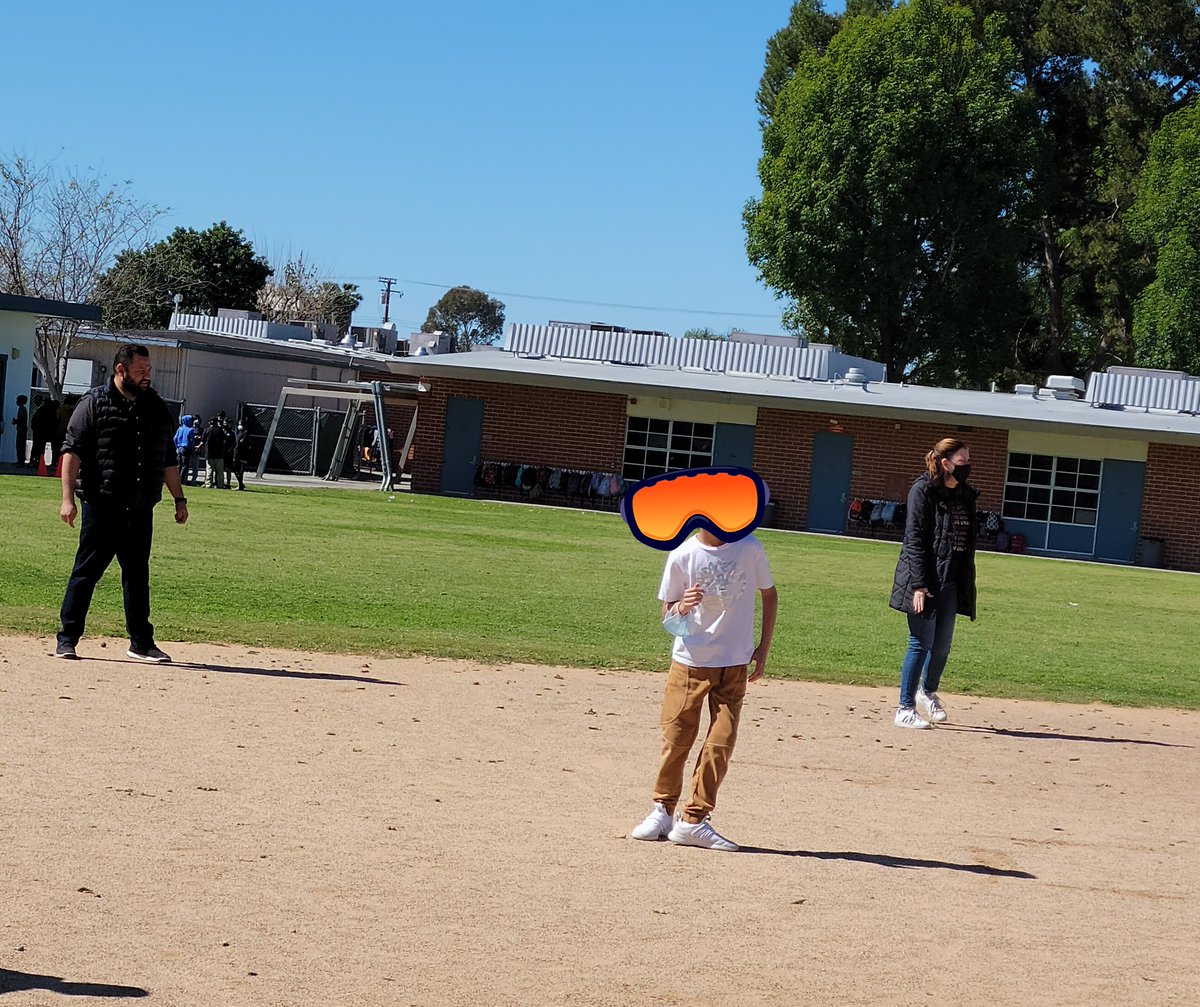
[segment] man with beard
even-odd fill
[[[115,557],[121,566],[124,607],[130,644],[127,656],[159,664],[171,659],[157,647],[150,621],[149,565],[154,507],[161,501],[164,482],[174,499],[175,522],[182,524],[188,520],[187,502],[180,482],[172,434],[175,423],[164,402],[151,387],[151,364],[146,346],[126,344],[115,353],[112,382],[92,389],[84,395],[72,414],[63,445],[61,519],[73,529],[77,515],[76,494],[83,500],[79,547],[63,601],[55,656],[74,660],[95,586]]]

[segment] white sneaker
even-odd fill
[[[643,821],[630,831],[629,836],[634,839],[640,840],[655,841],[667,836],[673,825],[672,817],[661,803],[655,803],[652,810]]]
[[[692,846],[729,852],[735,852],[739,849],[738,845],[720,835],[707,818],[701,822],[693,824],[680,820],[676,822],[666,837],[672,842],[681,845]]]
[[[897,727],[912,729],[928,729],[932,727],[932,724],[926,720],[922,719],[914,708],[907,708],[901,707],[897,709],[894,722]]]
[[[921,716],[933,723],[942,723],[948,719],[948,715],[936,692],[927,693],[923,690],[918,690],[916,697],[916,704]]]

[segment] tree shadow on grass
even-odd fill
[[[57,976],[35,974],[0,968],[0,994],[37,990],[42,990],[59,995],[110,998],[142,998],[150,995],[148,990],[140,987],[87,982],[71,982]]]
[[[966,864],[926,859],[907,858],[883,854],[872,854],[848,851],[828,851],[784,850],[740,845],[739,852],[749,854],[762,854],[823,860],[841,860],[898,869],[921,869],[944,870],[993,877],[1020,879],[1035,879],[1035,875],[1022,871],[997,868],[981,864]]]
[[[163,669],[183,669],[213,672],[227,674],[239,674],[264,677],[296,679],[302,681],[329,681],[379,685],[394,687],[407,687],[407,683],[382,679],[365,675],[358,676],[341,674],[303,671],[284,668],[275,669],[216,664],[209,662],[174,661],[156,666]],[[89,657],[84,659],[88,661],[129,664],[146,666],[147,662],[129,658],[97,657]]]
[[[1171,743],[1146,739],[1138,739],[1085,735],[1076,735],[1045,731],[1032,731],[984,726],[942,724],[937,726],[937,730],[942,731],[948,730],[969,733],[990,734],[1029,740],[1054,740],[1097,743],[1104,744],[1125,744],[1146,746],[1189,749],[1196,747],[1191,745]]]

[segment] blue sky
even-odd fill
[[[378,322],[378,275],[398,277],[404,297],[391,311],[402,329],[417,328],[446,285],[465,283],[492,292],[506,303],[508,321],[591,320],[681,332],[692,326],[778,332],[780,303],[760,285],[746,260],[740,214],[745,200],[756,194],[760,141],[754,97],[768,37],[786,23],[791,0],[728,2],[492,2],[285,4],[271,0],[197,4],[69,3],[21,4],[6,13],[6,35],[26,42],[6,49],[0,147],[133,181],[138,196],[171,209],[163,227],[205,227],[221,218],[242,229],[272,261],[302,252],[334,279],[358,281],[366,296],[355,321]]]

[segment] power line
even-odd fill
[[[666,307],[583,300],[523,293],[492,290],[484,290],[489,296],[510,297],[564,304],[655,312],[738,318],[757,318],[778,320],[781,315],[749,312],[738,312]],[[393,282],[448,290],[457,285],[407,279],[400,279]],[[355,277],[340,277],[340,281],[377,280],[377,277],[354,276]]]

